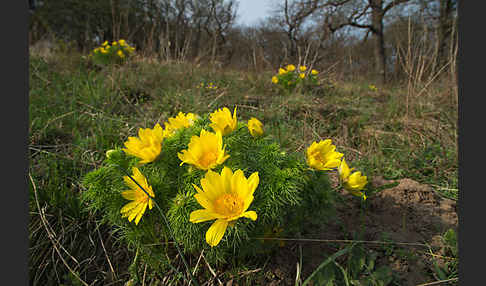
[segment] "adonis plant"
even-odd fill
[[[106,41],[96,48],[90,53],[90,57],[94,63],[101,65],[118,64],[122,64],[128,60],[134,53],[135,49],[134,47],[129,45],[124,39],[119,39],[121,40],[110,42]]]
[[[317,76],[320,73],[314,69],[309,70],[305,65],[301,65],[297,68],[294,64],[290,64],[283,68],[279,68],[278,73],[272,77],[272,83],[278,86],[282,90],[287,93],[292,92],[296,87],[301,86],[313,86],[317,85],[318,81]]]
[[[274,243],[266,238],[277,229],[279,237],[297,238],[311,232],[327,218],[332,217],[334,198],[338,195],[329,183],[328,172],[335,172],[340,175],[341,185],[354,195],[365,199],[366,176],[349,168],[343,157],[329,138],[309,145],[305,154],[284,152],[259,119],[252,117],[246,122],[238,118],[236,106],[232,111],[225,107],[202,116],[191,113],[179,113],[162,124],[158,123],[148,128],[139,128],[137,136],[128,136],[123,145],[106,152],[106,158],[102,165],[85,176],[82,184],[87,188],[81,195],[89,210],[98,211],[104,221],[118,229],[122,239],[138,253],[137,257],[156,271],[166,271],[179,250],[180,257],[197,257],[203,252],[208,262],[217,265],[242,262],[281,247],[285,243]]]

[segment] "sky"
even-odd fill
[[[248,25],[252,25],[257,24],[261,20],[268,16],[271,10],[275,0],[239,0],[238,15],[237,24]]]

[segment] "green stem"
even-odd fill
[[[150,198],[158,210],[164,221],[167,227],[168,231],[170,235],[173,240],[177,250],[182,260],[185,267],[192,282],[197,286],[199,285],[193,276],[187,263],[184,257],[182,252],[179,247],[178,243],[174,235],[167,219],[163,212],[157,203],[154,199],[134,178],[124,169],[120,166],[116,165],[119,169],[123,171],[137,186]]]

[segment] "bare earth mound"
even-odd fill
[[[353,236],[362,231],[362,235],[359,239],[369,241],[391,241],[401,243],[413,243],[429,245],[430,247],[418,245],[392,245],[396,249],[400,248],[413,254],[415,259],[406,258],[397,256],[395,251],[391,255],[385,253],[383,244],[365,244],[366,248],[371,248],[380,253],[376,264],[387,265],[397,272],[404,285],[417,285],[434,281],[431,271],[431,261],[433,257],[429,250],[435,255],[443,255],[443,244],[440,238],[447,230],[453,228],[457,233],[458,221],[455,201],[441,197],[435,193],[431,187],[406,178],[394,181],[388,181],[381,178],[375,178],[372,183],[376,187],[395,182],[400,183],[392,188],[386,189],[368,198],[363,216],[359,199],[343,192],[344,201],[337,206],[337,219],[326,224],[324,230],[312,238],[333,240],[358,239]],[[290,243],[277,254],[275,266],[271,267],[273,276],[269,285],[295,285],[296,261],[299,261],[297,243]],[[317,266],[324,261],[326,257],[339,249],[337,244],[322,242],[303,242],[303,250],[309,254],[304,255],[302,275],[304,279],[310,275]]]

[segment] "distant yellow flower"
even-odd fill
[[[344,188],[352,194],[356,196],[361,197],[366,201],[366,195],[361,191],[367,183],[367,176],[362,176],[360,171],[355,172],[351,174],[351,171],[355,169],[353,168],[350,169],[343,158],[341,163],[338,168],[338,171],[340,179],[343,184]]]
[[[121,39],[117,42],[122,46],[124,46],[126,43],[124,39]]]
[[[210,121],[213,123],[209,124],[214,131],[220,131],[223,136],[228,134],[237,128],[236,105],[232,117],[230,110],[225,107],[223,109],[219,109],[210,114]]]
[[[109,52],[108,51],[102,47],[103,48],[100,48],[101,53],[105,54]]]
[[[152,210],[153,204],[151,197],[154,198],[155,196],[151,186],[148,183],[146,178],[141,173],[138,168],[134,167],[132,169],[133,173],[131,177],[150,195],[150,197],[135,183],[128,176],[124,176],[124,180],[126,184],[130,187],[130,190],[123,191],[121,194],[125,199],[132,201],[125,205],[120,211],[123,217],[128,217],[130,223],[134,218],[137,226],[147,207]]]
[[[100,50],[100,48],[95,48],[93,51],[95,54],[99,52]]]
[[[305,78],[305,73],[300,73],[299,76],[301,79]]]
[[[177,116],[175,117],[168,118],[168,122],[165,123],[164,137],[165,136],[170,136],[174,134],[176,130],[189,127],[193,125],[197,117],[197,115],[190,113],[184,114],[183,112],[179,112]]]
[[[288,71],[282,68],[279,68],[279,70],[278,74],[281,75],[288,73],[286,72]]]
[[[117,53],[120,58],[124,58],[125,56],[121,50],[117,50],[119,51]]]
[[[310,147],[308,147],[306,151],[307,159],[307,164],[312,168],[318,170],[330,170],[333,168],[337,168],[341,163],[340,159],[344,154],[335,151],[336,146],[331,144],[332,143],[331,138],[318,142],[313,142]]]
[[[222,137],[221,132],[217,131],[216,133],[210,132],[202,129],[199,136],[192,136],[188,145],[188,149],[184,150],[177,154],[180,160],[182,161],[180,165],[185,163],[193,165],[199,169],[206,170],[212,169],[221,164],[230,156],[225,153],[225,146],[223,146]]]
[[[105,47],[106,50],[110,49],[111,46],[107,44]]]
[[[220,174],[209,170],[201,181],[202,189],[193,184],[197,192],[194,196],[197,201],[204,209],[196,210],[190,213],[190,222],[194,223],[198,223],[216,219],[216,221],[211,225],[206,233],[206,242],[212,247],[217,245],[221,240],[225,232],[228,225],[233,226],[238,218],[245,217],[255,221],[258,214],[254,211],[247,211],[254,198],[253,194],[259,183],[259,177],[258,172],[253,172],[247,180],[242,170],[238,170],[233,173],[230,168],[224,167]]]
[[[250,134],[254,137],[258,137],[262,135],[263,135],[263,124],[256,118],[253,117],[248,120],[248,124],[247,124]]]
[[[312,69],[311,72],[312,75],[317,75],[318,73],[318,71],[314,69]]]
[[[275,76],[273,76],[272,79],[272,83],[277,84],[278,82],[278,78]]]
[[[104,41],[106,42],[103,42],[102,46],[104,46],[108,45],[108,41]]]
[[[303,72],[307,70],[307,67],[305,66],[301,66],[299,67],[300,71],[302,71]]]
[[[289,64],[288,66],[287,64],[286,70],[291,72],[295,70],[295,66],[291,64]]]
[[[117,45],[117,41],[113,41],[112,43],[112,47],[113,46]]]
[[[371,84],[367,87],[369,87],[369,89],[373,91],[377,91],[377,87],[375,85]]]
[[[128,137],[128,141],[124,143],[125,148],[122,150],[126,153],[142,159],[140,162],[142,164],[148,163],[153,161],[157,158],[161,151],[163,136],[163,131],[162,127],[157,123],[153,129],[147,128],[146,129],[140,128],[138,132],[139,138],[135,137]]]

